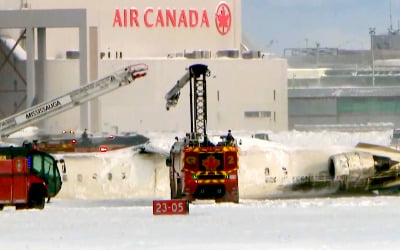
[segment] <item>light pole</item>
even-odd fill
[[[319,52],[320,47],[320,43],[318,42],[316,42],[316,67],[319,68],[319,56],[320,50]]]
[[[374,44],[373,44],[375,33],[375,28],[369,28],[369,32],[371,39],[371,59],[372,75],[372,86],[375,87],[375,81],[374,58]]]

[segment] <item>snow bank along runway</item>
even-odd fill
[[[270,134],[271,141],[253,139],[249,133],[243,132],[236,134],[236,139],[241,140],[239,162],[240,166],[239,175],[239,190],[241,199],[262,199],[283,196],[282,184],[287,184],[298,177],[310,175],[317,175],[328,170],[328,157],[334,154],[351,150],[359,142],[375,143],[381,145],[388,145],[392,131],[387,131],[356,133],[334,132],[290,132]],[[165,166],[165,159],[173,140],[174,135],[152,134],[150,148],[159,153],[151,154],[141,154],[131,149],[126,149],[102,153],[57,155],[63,157],[67,165],[67,172],[63,177],[64,181],[62,189],[57,198],[64,199],[148,198],[168,199],[170,195],[168,167]],[[314,192],[306,195],[319,195]],[[213,138],[216,142],[219,138]]]

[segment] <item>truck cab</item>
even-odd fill
[[[57,161],[51,154],[36,150],[29,144],[21,147],[0,147],[0,209],[7,205],[14,206],[17,208],[36,208],[43,209],[45,204],[45,199],[49,199],[57,195],[61,188],[62,182],[58,164],[61,163],[61,167],[65,170],[64,160]]]

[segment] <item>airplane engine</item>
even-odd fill
[[[349,152],[331,156],[329,160],[329,174],[333,181],[338,183],[341,190],[352,191],[366,191],[369,184],[368,183],[369,178],[374,176],[378,172],[386,168],[389,164],[390,158],[385,157],[375,156],[369,153],[365,152]]]

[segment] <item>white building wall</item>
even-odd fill
[[[184,132],[190,130],[189,109],[189,90],[188,86],[181,91],[181,95],[178,105],[166,112],[164,96],[167,92],[186,71],[185,69],[192,64],[201,63],[207,64],[212,74],[207,80],[208,120],[208,129],[220,131],[229,128],[236,130],[265,130],[269,129],[277,131],[284,130],[288,128],[287,113],[286,64],[286,60],[280,59],[268,60],[254,59],[250,60],[240,59],[221,59],[199,60],[177,59],[145,59],[143,60],[127,61],[101,60],[99,70],[101,77],[129,64],[140,63],[145,63],[149,65],[149,71],[147,76],[134,82],[132,85],[123,87],[99,98],[100,108],[100,129],[104,131],[116,126],[121,131],[136,131],[140,132],[159,131],[179,131]],[[61,60],[52,62],[48,61],[47,70],[52,73],[46,78],[46,95],[47,99],[53,98],[78,87],[78,76],[70,73],[79,66],[77,60]],[[76,108],[70,111],[45,121],[46,130],[79,129],[79,116],[78,109]],[[255,118],[247,118],[243,115],[245,111],[271,111],[271,117]]]
[[[44,84],[44,93],[43,95],[45,100],[50,100],[63,95],[71,91],[80,87],[79,80],[79,60],[47,60],[44,64],[45,71]],[[80,130],[80,108],[74,108],[69,111],[57,115],[51,118],[43,120],[40,124],[41,128],[45,131],[54,133],[58,133],[63,130],[70,130],[68,129]]]
[[[207,79],[208,95],[208,130],[270,130],[279,131],[288,129],[287,102],[287,64],[285,59],[229,59],[215,56],[218,50],[240,50],[241,34],[241,1],[235,0],[217,1],[179,0],[172,1],[150,0],[146,1],[128,0],[111,1],[107,0],[89,0],[85,1],[75,0],[62,1],[44,0],[28,0],[28,6],[33,9],[87,8],[88,26],[98,26],[99,52],[105,52],[106,57],[99,61],[99,78],[129,64],[136,63],[145,63],[149,65],[149,73],[145,78],[140,79],[131,86],[127,86],[99,98],[99,128],[103,131],[115,126],[121,131],[136,131],[140,132],[157,131],[190,131],[188,88],[183,89],[177,107],[167,112],[165,108],[164,95],[185,72],[185,68],[193,64],[200,63],[208,64],[212,75]],[[47,55],[48,59],[45,63],[44,90],[44,100],[52,99],[74,89],[79,87],[79,61],[75,59],[65,60],[65,52],[69,50],[78,50],[78,29],[68,28],[66,29],[47,29]],[[190,10],[199,12],[207,11],[209,27],[165,27],[146,27],[143,17],[145,10],[151,8],[154,14],[159,8],[163,14],[167,9],[181,11],[188,14]],[[79,107],[46,120],[41,124],[45,130],[56,132],[65,129],[80,130]],[[229,6],[232,21],[229,32],[222,35],[217,29],[215,12],[221,3]],[[138,26],[121,27],[114,25],[116,9],[121,13],[125,9],[133,9],[138,11]],[[209,59],[187,59],[182,57],[168,58],[168,54],[182,53],[186,50],[206,50],[211,52]],[[245,116],[245,112],[259,112],[270,115],[266,117],[250,118]],[[122,52],[123,58],[115,59],[115,52]],[[148,18],[154,23],[156,19],[154,15]],[[106,54],[110,51],[110,59]]]
[[[241,40],[241,1],[235,0],[227,0],[223,1],[215,0],[204,1],[192,0],[176,0],[172,1],[148,0],[144,1],[130,0],[120,0],[116,1],[104,0],[70,0],[66,1],[42,0],[27,0],[31,9],[83,8],[87,9],[88,26],[97,26],[99,30],[100,50],[106,53],[111,52],[112,57],[115,58],[115,52],[121,52],[124,58],[155,56],[167,56],[167,54],[195,50],[206,50],[215,51],[223,49],[239,49]],[[48,29],[47,34],[48,43],[47,48],[48,57],[53,58],[65,57],[65,50],[78,50],[78,29],[70,28],[62,29]],[[224,36],[218,32],[215,15],[218,5],[224,1],[229,7],[231,14],[230,30]],[[176,11],[176,25],[167,23],[167,11]],[[207,23],[203,17],[204,12],[206,13]],[[68,38],[68,43],[62,42],[66,38]],[[117,11],[121,19],[116,18]],[[130,14],[132,9],[132,24]],[[196,12],[199,18],[194,18]],[[162,15],[157,15],[159,10]]]

